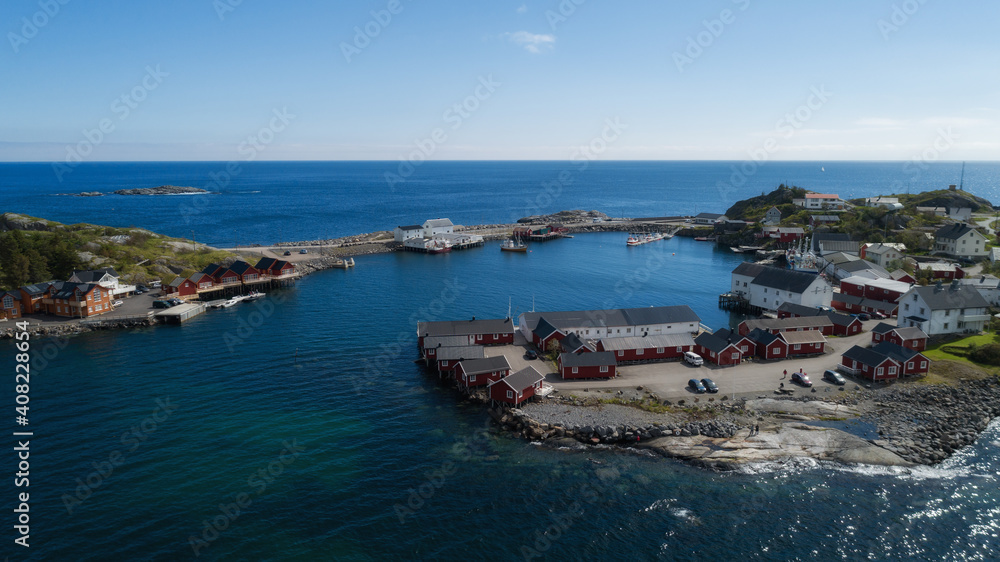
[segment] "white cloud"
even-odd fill
[[[501,35],[514,44],[524,47],[529,52],[539,54],[543,49],[552,49],[556,39],[554,35],[548,34],[535,34],[525,31],[518,31],[512,33],[508,32]]]
[[[521,6],[517,8],[516,12],[519,14],[523,14],[527,12],[528,8],[526,4],[522,4]]]
[[[906,120],[902,120],[887,118],[862,118],[856,122],[858,126],[866,128],[889,129],[896,129],[904,127],[908,124]]]

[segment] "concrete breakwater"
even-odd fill
[[[154,317],[142,319],[138,318],[120,319],[102,319],[86,322],[88,323],[75,322],[62,324],[40,325],[35,324],[30,326],[28,333],[34,336],[59,337],[77,334],[97,330],[121,329],[152,326],[158,323]],[[4,326],[0,331],[0,339],[9,339],[14,338],[16,333],[20,331],[13,326]]]

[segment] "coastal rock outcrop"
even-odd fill
[[[120,195],[162,195],[185,194],[208,193],[207,190],[199,188],[167,185],[148,188],[138,188],[117,190],[112,193]]]

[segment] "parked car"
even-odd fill
[[[282,254],[285,256],[291,256],[291,251],[287,250]]]
[[[872,317],[882,320],[888,318],[888,316],[880,312],[874,312],[873,314],[872,312]]]
[[[173,305],[170,302],[162,300],[155,300],[152,304],[153,308],[164,309],[169,308]]]
[[[805,387],[811,387],[813,383],[812,383],[807,374],[797,372],[792,374],[791,381]]]
[[[706,389],[702,382],[697,379],[690,379],[688,383],[688,387],[694,392],[700,394],[705,393]]]
[[[115,308],[116,308],[123,305],[124,304],[122,300],[116,300],[112,302],[112,307]]]
[[[138,285],[137,288],[137,292],[149,292],[149,288],[147,286],[143,285]]]
[[[525,352],[524,357],[525,358],[529,360],[533,360],[537,359],[538,356],[536,351],[530,349]]]
[[[160,288],[161,286],[161,281],[157,280],[151,282],[150,287],[155,288]]]
[[[175,298],[171,298],[168,302],[173,306],[175,306],[183,304],[183,301],[179,299]]]
[[[708,393],[718,393],[718,386],[711,379],[705,378],[704,379],[700,379]]]
[[[304,249],[300,249],[299,253],[302,254],[308,254],[308,249],[302,248]]]
[[[859,315],[858,313],[858,318],[863,321],[866,321],[871,320],[871,316],[867,313],[860,313]]]
[[[699,355],[693,352],[688,351],[684,353],[684,360],[688,363],[695,366],[699,366],[703,365],[703,358]]]
[[[835,371],[831,370],[826,370],[823,375],[823,379],[829,382],[839,385],[845,385],[846,381],[843,376]]]

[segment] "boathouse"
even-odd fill
[[[873,345],[883,342],[889,342],[916,351],[923,351],[926,347],[928,336],[921,329],[914,327],[907,327],[893,326],[887,323],[882,322],[872,329],[871,333]]]
[[[445,347],[437,348],[436,357],[438,371],[443,374],[449,374],[453,373],[458,364],[462,361],[473,359],[482,359],[485,357],[483,347],[479,345],[467,345],[469,346]]]
[[[790,331],[818,330],[825,335],[833,333],[833,324],[827,316],[814,316],[812,317],[793,317],[774,319],[767,318],[746,320],[740,323],[738,329],[738,334],[745,335],[755,329],[760,328],[775,333]]]
[[[437,360],[437,350],[444,347],[463,347],[475,344],[473,339],[468,336],[432,336],[423,339],[422,356],[429,362]]]
[[[685,352],[691,351],[694,345],[694,341],[690,334],[671,334],[642,337],[638,336],[614,338],[601,338],[596,345],[596,350],[612,352],[618,364],[639,363],[675,360],[680,360]]]
[[[755,342],[755,347],[756,355],[765,360],[778,360],[787,358],[788,354],[788,345],[780,336],[763,329],[757,328],[752,331],[746,336]]]
[[[723,328],[713,332],[716,337],[726,340],[737,347],[743,357],[754,355],[756,351],[756,342],[745,335],[738,334],[727,328]]]
[[[424,322],[418,322],[417,326],[418,346],[423,347],[424,338],[430,336],[472,336],[471,342],[480,345],[501,345],[514,343],[514,327],[511,318],[499,319],[478,319],[474,317],[470,320],[459,320]]]
[[[553,326],[543,318],[539,318],[535,328],[531,333],[531,340],[542,352],[547,352],[551,341],[558,341],[566,337],[565,333]]]
[[[164,287],[163,288],[163,292],[168,295],[172,295],[184,298],[196,295],[198,289],[197,284],[189,279],[180,277],[177,277]]]
[[[739,364],[742,359],[742,355],[738,347],[727,340],[719,337],[709,332],[703,332],[694,339],[695,351],[705,359],[714,363],[720,366],[726,366]]]
[[[803,306],[792,303],[784,303],[777,311],[779,319],[801,317],[824,316],[828,318],[833,324],[832,331],[832,335],[843,336],[858,334],[863,328],[863,324],[857,317],[844,314],[838,312]]]
[[[912,349],[901,346],[894,343],[884,341],[872,347],[872,351],[889,357],[898,363],[901,369],[900,376],[906,376],[923,375],[927,373],[929,369],[929,359],[921,353]]]
[[[516,406],[536,395],[542,388],[544,377],[533,368],[529,366],[488,385],[488,392],[492,401]]]
[[[263,274],[277,277],[295,274],[295,267],[292,263],[274,258],[262,257],[254,267]]]
[[[851,374],[865,377],[874,381],[879,381],[895,379],[899,377],[900,364],[890,357],[877,352],[871,349],[854,346],[842,355],[841,368]]]
[[[487,385],[509,375],[511,367],[505,356],[499,354],[498,356],[460,361],[455,370],[455,377],[460,387],[468,390],[473,387]]]
[[[528,312],[520,314],[517,326],[526,340],[536,342],[533,333],[542,318],[550,325],[565,334],[574,333],[584,340],[615,337],[648,336],[670,334],[697,333],[701,318],[687,305],[640,308],[568,311]]]
[[[597,351],[590,353],[573,354],[561,353],[558,359],[560,372],[563,379],[604,378],[613,378],[617,375],[616,370],[617,366],[614,353]]]
[[[786,342],[788,348],[787,353],[788,357],[797,357],[823,354],[825,351],[826,339],[820,331],[816,330],[808,330],[804,331],[784,331],[777,335]]]

